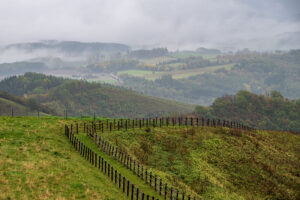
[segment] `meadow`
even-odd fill
[[[298,199],[300,189],[299,169],[300,136],[288,132],[264,131],[251,131],[232,129],[224,127],[202,127],[170,126],[168,127],[155,127],[127,129],[99,132],[102,138],[123,149],[130,155],[150,170],[164,179],[167,184],[203,199],[290,199],[294,200]],[[0,117],[0,191],[0,199],[127,199],[126,195],[105,175],[98,169],[91,165],[75,151],[68,139],[64,134],[64,126],[93,119],[89,118],[80,119],[76,118],[65,119],[58,117]],[[116,160],[99,149],[80,127],[77,137],[87,146],[110,163],[120,172],[144,192],[162,199],[149,186]]]
[[[61,118],[51,117],[44,117],[40,118],[32,117],[0,117],[0,199],[62,199],[113,199],[117,200],[122,199],[127,199],[114,185],[113,183],[109,182],[107,177],[91,166],[79,155],[75,152],[63,133],[64,124],[74,122],[73,120],[65,120]]]

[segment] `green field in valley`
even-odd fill
[[[172,75],[172,78],[177,79],[188,78],[188,77],[197,75],[205,73],[211,73],[219,69],[231,70],[230,69],[235,65],[233,64],[227,64],[223,65],[220,65],[205,67],[194,69],[178,70],[174,70],[163,72],[165,71],[159,72],[155,72],[143,70],[132,70],[122,71],[118,72],[118,75],[127,74],[132,76],[146,78],[144,79],[150,80],[154,80],[160,78],[164,75]],[[176,65],[176,63],[175,63],[171,65]]]
[[[144,70],[123,70],[125,71],[120,71],[119,70],[118,75],[127,74],[133,76],[139,77],[143,77],[147,75],[150,75],[154,73],[158,73],[160,72],[155,72]]]

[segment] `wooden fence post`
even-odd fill
[[[143,176],[144,172],[143,165],[141,165],[141,178],[143,181]]]
[[[160,177],[159,188],[159,195],[161,195],[162,187],[162,179]]]
[[[152,185],[152,172],[150,172],[149,183],[151,187]]]
[[[98,159],[98,168],[100,171],[101,163],[101,156],[99,154]]]
[[[131,181],[127,180],[127,196],[129,196],[129,194],[130,182]]]
[[[129,156],[130,165],[129,166],[130,171],[132,171],[132,158]]]
[[[95,167],[97,167],[97,156],[98,156],[96,152],[95,155],[95,163],[94,161]]]
[[[167,197],[167,183],[165,183],[165,188],[164,199],[168,198]]]
[[[136,200],[140,199],[139,198],[139,188],[136,188]]]
[[[121,188],[121,174],[119,172],[119,188]]]
[[[125,191],[125,177],[123,177],[123,194]]]
[[[112,165],[111,167],[111,180],[113,183],[114,173],[114,169]]]
[[[154,182],[155,192],[157,191],[157,176],[155,174],[154,178]]]

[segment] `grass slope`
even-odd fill
[[[300,161],[299,157],[300,151],[300,136],[285,132],[259,131],[255,132],[237,131],[231,130],[227,128],[168,128],[157,128],[148,130],[142,129],[129,130],[128,132],[120,131],[109,133],[104,133],[106,139],[126,149],[132,155],[173,185],[190,193],[192,191],[199,194],[204,199],[272,199],[299,199],[300,195]]]
[[[31,106],[30,108],[30,99],[29,101],[23,98],[8,94],[0,91],[0,115],[7,116],[11,116],[12,114],[15,116],[37,116],[38,114],[38,110],[40,110],[39,115],[44,115],[55,114],[53,111],[42,105],[38,104],[35,102],[31,103],[32,108]]]
[[[0,115],[11,115],[12,109],[13,108],[14,115],[16,115],[23,114],[23,115],[28,113],[29,114],[33,114],[33,112],[29,109],[26,107],[22,105],[12,101],[2,98],[0,98]],[[36,114],[37,116],[37,113]]]
[[[14,118],[6,117],[0,117],[0,199],[96,199],[128,199],[108,179],[107,177],[91,165],[75,151],[63,133],[63,126],[66,121],[57,118],[50,118],[18,117]]]
[[[127,132],[117,131],[102,134],[106,139],[125,149],[132,155],[171,185],[193,195],[197,193],[204,199],[290,199],[294,200],[299,199],[300,180],[299,176],[300,170],[299,164],[300,142],[300,137],[286,132],[259,131],[255,132],[236,131],[225,128],[211,128],[207,127],[193,128],[156,127],[158,128],[128,130]],[[63,125],[75,121],[51,117],[43,117],[39,119],[34,117],[0,117],[0,192],[0,199],[126,199],[125,195],[111,183],[105,175],[91,165],[75,151],[63,133]],[[107,155],[97,150],[96,146],[84,134],[80,134],[79,138],[92,149],[111,163],[115,168],[146,193],[154,195],[153,191],[131,172]]]
[[[78,116],[82,114],[91,115],[95,112],[97,116],[122,117],[137,117],[161,115],[168,113],[179,113],[190,112],[193,110],[193,106],[159,98],[147,96],[144,96],[133,91],[106,85],[101,85],[97,83],[91,83],[76,81],[70,81],[72,82],[67,82],[59,86],[52,89],[44,95],[40,96],[35,96],[35,98],[40,99],[41,103],[55,109],[59,113],[62,115],[64,109],[68,109],[69,114]]]

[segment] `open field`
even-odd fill
[[[143,129],[131,129],[126,132],[124,130],[104,133],[105,140],[112,142],[125,149],[131,155],[149,168],[165,180],[167,179],[169,183],[186,191],[192,191],[196,192],[204,199],[224,200],[247,199],[288,199],[297,200],[300,194],[299,162],[300,144],[300,136],[286,132],[266,131],[251,131],[235,130],[227,128],[193,127],[171,127]]]
[[[213,72],[219,69],[221,69],[223,68],[227,70],[231,69],[234,65],[235,64],[225,64],[227,65],[222,65],[206,67],[197,69],[183,70],[175,71],[171,73],[171,74],[174,79],[178,79],[187,78],[191,76],[199,75],[200,74]]]
[[[34,117],[0,117],[0,199],[60,199],[112,199],[116,200],[123,199],[127,199],[108,179],[106,176],[93,167],[88,164],[86,160],[79,155],[73,148],[63,133],[63,128],[65,123],[70,123],[72,120],[67,121],[60,118],[46,117],[38,119]]]
[[[151,71],[141,70],[130,70],[119,72],[118,75],[125,74],[132,75],[132,76],[144,78],[148,80],[154,80],[160,78],[164,75],[173,75],[171,76],[175,79],[189,78],[188,77],[197,75],[205,73],[210,73],[223,68],[227,70],[229,70],[235,65],[233,64],[227,64],[225,65],[219,65],[206,67],[195,69],[179,70],[175,70],[168,72],[158,72],[152,73]]]
[[[119,70],[118,75],[127,74],[133,76],[140,77],[144,77],[144,76],[153,74],[153,73],[152,71],[142,70],[123,70],[125,71],[120,71]],[[158,72],[154,72],[155,73],[160,73]]]
[[[169,186],[173,186],[193,195],[197,193],[203,199],[225,200],[260,199],[286,199],[297,200],[300,194],[299,162],[300,144],[300,136],[288,132],[235,130],[227,128],[171,126],[159,128],[139,128],[101,133],[102,137],[107,141],[125,150],[135,159],[164,179]],[[64,124],[80,122],[77,118],[67,120],[56,117],[0,117],[0,199],[116,199],[128,199],[107,176],[93,166],[76,152],[64,134]],[[99,150],[89,137],[81,132],[77,137],[91,149],[110,163],[129,180],[141,189],[145,193],[156,196],[151,188],[125,167],[110,156]]]

